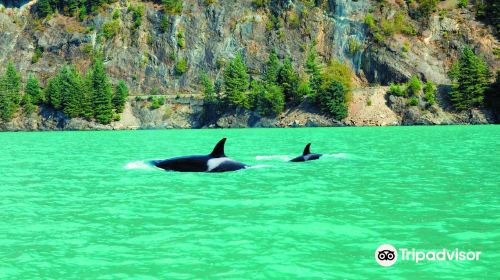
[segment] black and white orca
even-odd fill
[[[310,147],[311,143],[308,143],[305,147],[305,148],[302,155],[290,160],[292,162],[300,162],[319,159],[322,155],[323,154],[319,154],[311,153],[310,151]]]
[[[188,172],[219,172],[234,171],[247,168],[248,165],[235,161],[227,157],[224,152],[224,146],[226,139],[225,137],[217,143],[212,152],[208,155],[199,155],[179,157],[162,160],[153,161],[152,164],[159,168],[169,171]]]

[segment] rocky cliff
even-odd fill
[[[55,74],[63,64],[74,63],[82,72],[91,64],[93,50],[100,45],[104,51],[106,69],[113,82],[125,80],[133,95],[163,94],[172,100],[155,111],[131,98],[120,121],[106,127],[79,120],[69,120],[59,113],[43,107],[36,116],[19,116],[9,124],[2,124],[2,129],[13,130],[19,129],[154,128],[183,127],[300,126],[426,124],[467,123],[472,119],[488,122],[488,112],[483,111],[480,117],[471,112],[456,114],[449,112],[445,98],[439,102],[434,111],[429,112],[424,108],[406,108],[394,97],[390,98],[379,88],[367,88],[371,85],[386,85],[391,82],[403,82],[413,75],[444,85],[450,84],[447,72],[463,47],[469,45],[483,56],[492,70],[499,69],[500,61],[496,52],[500,46],[490,27],[476,20],[472,9],[456,9],[456,1],[441,1],[437,10],[425,20],[414,20],[411,16],[411,6],[405,2],[391,0],[380,6],[379,2],[340,0],[321,1],[316,7],[307,1],[290,0],[274,2],[272,9],[255,7],[254,1],[219,1],[185,0],[181,14],[166,16],[160,6],[150,2],[130,1],[118,1],[102,7],[97,13],[82,20],[57,13],[45,19],[39,19],[29,10],[36,0],[15,7],[0,7],[0,71],[4,70],[7,61],[12,61],[25,79],[30,73],[39,77],[43,85],[47,78]],[[214,122],[203,123],[199,76],[203,70],[213,80],[221,79],[225,64],[238,52],[242,52],[252,75],[259,76],[271,50],[275,48],[280,58],[290,57],[295,68],[302,74],[307,54],[307,47],[314,45],[322,61],[339,60],[350,66],[356,75],[353,81],[356,88],[349,117],[341,123],[312,109],[307,102],[296,108],[287,109],[282,115],[272,119],[261,118],[254,113],[245,111],[229,112]],[[399,10],[415,30],[411,35],[399,33],[387,35],[384,40],[375,40],[365,25],[365,16],[370,12],[380,19],[391,21]],[[145,5],[141,26],[135,27],[130,5]],[[114,21],[118,23],[118,31],[102,37],[104,24]],[[181,59],[187,61],[187,71],[181,75],[176,74],[175,65]],[[362,105],[373,95],[372,106]],[[457,117],[464,114],[468,117]]]

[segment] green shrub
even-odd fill
[[[180,58],[177,62],[175,66],[175,71],[176,75],[180,76],[187,72],[188,67],[187,62],[188,61],[184,58]]]
[[[161,105],[158,98],[154,97],[151,106],[149,107],[153,110],[155,110],[161,107]]]
[[[177,43],[178,47],[184,49],[185,47],[185,43],[184,38],[179,38],[177,41]]]
[[[289,14],[288,19],[288,23],[290,28],[294,29],[298,29],[300,26],[301,22],[299,17],[295,11],[291,11]]]
[[[386,19],[382,19],[380,24],[381,26],[381,28],[385,35],[390,36],[391,36],[395,33],[395,29],[394,22]]]
[[[165,97],[162,96],[158,98],[158,102],[162,107],[164,105],[166,100],[165,101]]]
[[[151,90],[149,94],[152,95],[161,95],[161,92],[159,88],[155,87],[152,89]]]
[[[361,43],[356,38],[350,37],[348,41],[348,49],[350,54],[353,55],[354,55],[361,50]]]
[[[142,23],[142,18],[144,14],[144,6],[140,4],[136,6],[129,5],[128,7],[128,11],[131,12],[132,12],[133,28],[134,30],[140,27]]]
[[[417,106],[419,102],[417,97],[414,96],[412,97],[407,101],[407,105],[412,106]]]
[[[162,16],[162,18],[160,24],[160,32],[162,33],[166,33],[168,30],[169,25],[168,16],[167,17],[164,13]]]
[[[369,29],[374,29],[376,28],[375,21],[372,14],[370,14],[370,13],[366,15],[364,19],[364,23],[367,25]]]
[[[438,0],[419,0],[418,16],[424,18],[428,18],[436,9]]]
[[[402,51],[405,53],[407,53],[409,50],[409,44],[408,42],[404,42],[402,47]]]
[[[174,15],[179,15],[182,13],[183,5],[183,1],[181,0],[164,0],[162,1],[164,10],[167,14]]]
[[[352,81],[353,73],[349,66],[337,60],[333,60],[323,69],[322,76],[322,80],[323,86],[331,84],[332,81],[338,81],[343,85],[346,92],[350,92],[352,85]]]
[[[368,105],[366,106],[371,106],[372,104],[372,100],[370,99],[368,99],[366,104]]]
[[[399,84],[391,83],[389,88],[389,92],[387,92],[391,95],[393,95],[401,97],[405,96],[405,90]]]
[[[436,101],[436,88],[434,84],[430,81],[427,81],[424,86],[424,98],[430,105],[434,105]]]
[[[383,35],[379,32],[376,33],[372,36],[374,36],[374,40],[379,43],[384,41],[384,39]]]
[[[118,33],[120,26],[120,24],[118,20],[114,20],[110,22],[108,22],[103,24],[103,34],[106,39],[112,38],[113,37]]]
[[[38,48],[35,48],[35,50],[34,54],[32,58],[32,62],[33,64],[38,62],[38,61],[41,57],[43,53],[43,51],[40,47],[36,47]]]
[[[138,102],[142,100],[143,99],[139,96],[136,96],[135,99],[136,102]]]
[[[408,95],[412,95],[415,96],[419,94],[422,88],[422,84],[418,77],[413,75],[409,82],[408,80],[407,87],[407,91]]]
[[[270,1],[268,0],[252,0],[252,4],[257,8],[261,8],[266,6],[265,5]]]
[[[469,4],[468,1],[469,0],[459,0],[457,6],[459,8],[467,8],[468,4]]]
[[[252,109],[258,113],[263,116],[272,116],[277,115],[283,111],[285,103],[284,99],[284,95],[282,90],[279,86],[271,84],[267,84],[259,81],[252,81],[252,88],[250,92],[250,98],[252,105]]]
[[[113,13],[112,17],[115,21],[116,20],[120,18],[120,11],[118,10],[114,10]]]

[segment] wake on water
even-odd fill
[[[152,163],[151,165],[151,160],[137,160],[139,161],[134,161],[127,163],[124,167],[124,169],[129,170],[158,170]],[[258,161],[268,161],[277,160],[286,162],[292,159],[292,156],[284,155],[259,155],[254,158]],[[334,154],[323,154],[323,157],[332,158],[343,159],[348,158],[348,154],[344,153],[338,153]],[[251,165],[246,169],[251,169],[264,168],[273,167],[272,165],[264,164],[258,165]]]
[[[135,161],[127,163],[124,168],[128,170],[155,170],[156,168],[156,167],[152,165],[150,160],[138,160],[140,161]]]

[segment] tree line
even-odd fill
[[[49,106],[57,110],[63,111],[65,115],[71,118],[80,117],[89,120],[94,120],[102,124],[107,124],[120,118],[117,113],[122,113],[128,96],[128,89],[124,81],[119,81],[113,90],[112,86],[107,75],[101,58],[96,58],[91,66],[84,75],[80,74],[74,65],[64,65],[55,76],[48,80],[46,86],[43,90],[36,76],[30,75],[27,80],[23,93],[21,89],[21,76],[15,69],[14,65],[9,61],[5,74],[0,77],[0,119],[5,122],[11,121],[16,112],[21,108],[25,114],[30,115],[41,105]]]
[[[33,7],[34,12],[40,17],[43,18],[57,12],[69,16],[77,16],[81,19],[83,19],[88,15],[96,12],[103,5],[112,3],[118,0],[39,0]],[[152,2],[163,5],[163,9],[166,14],[179,14],[182,12],[183,4],[183,0],[153,0],[151,1],[142,1],[145,2]]]
[[[293,68],[291,59],[287,56],[282,62],[278,57],[276,51],[272,50],[266,63],[262,78],[258,79],[250,75],[241,53],[237,53],[225,69],[223,75],[223,81],[217,80],[213,83],[204,72],[201,76],[201,83],[204,88],[204,96],[207,106],[228,109],[244,108],[252,110],[263,116],[275,116],[282,112],[287,105],[297,105],[305,99],[310,100],[317,105],[325,112],[340,120],[347,116],[347,107],[351,85],[352,73],[348,67],[336,61],[332,61],[325,65],[319,62],[317,54],[312,45],[305,66],[305,72],[301,75]]]

